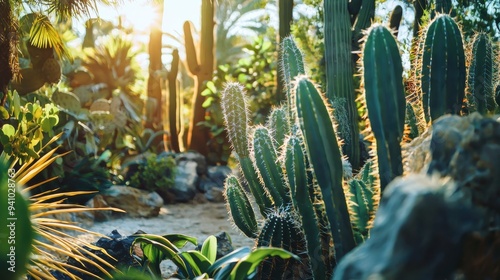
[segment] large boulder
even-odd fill
[[[157,192],[150,192],[127,186],[113,186],[101,193],[101,195],[106,204],[112,207],[118,208],[126,211],[127,215],[134,217],[155,217],[159,215],[160,210],[164,203],[163,200]]]
[[[224,198],[223,194],[224,188],[224,182],[226,178],[233,171],[229,167],[225,166],[209,166],[207,170],[207,175],[201,178],[198,187],[199,191],[205,194],[206,199],[211,202],[224,202]]]
[[[207,164],[204,156],[196,152],[187,152],[178,154],[175,156],[177,167],[174,186],[162,193],[162,197],[164,197],[166,203],[187,202],[191,201],[195,196],[198,190],[198,185],[201,177],[205,176],[207,173]]]

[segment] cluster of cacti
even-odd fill
[[[285,104],[273,110],[266,125],[249,126],[247,98],[242,86],[232,83],[228,84],[223,93],[221,101],[229,137],[239,162],[245,184],[241,183],[236,177],[231,176],[226,180],[225,193],[232,220],[248,237],[257,239],[256,245],[282,246],[280,242],[287,242],[288,250],[300,255],[305,266],[293,271],[288,261],[271,260],[261,266],[261,277],[284,275],[290,279],[310,274],[316,279],[325,279],[330,277],[336,262],[355,247],[356,241],[361,242],[367,237],[367,230],[372,221],[377,202],[378,191],[370,166],[350,183],[343,181],[344,167],[330,107],[326,99],[304,73],[301,51],[296,46],[292,38],[288,37],[284,40],[282,48],[282,68],[288,100]],[[247,185],[264,219],[263,227],[259,229],[251,204],[243,185]],[[282,235],[287,230],[286,236]]]
[[[187,139],[187,143],[188,149],[194,150],[206,156],[208,152],[207,147],[209,137],[208,130],[204,127],[197,124],[205,120],[205,110],[202,106],[206,98],[201,94],[205,87],[204,83],[211,80],[214,69],[215,58],[214,53],[214,13],[216,1],[208,0],[202,0],[201,15],[201,26],[200,43],[199,48],[195,48],[194,40],[192,34],[192,24],[189,22],[185,22],[183,27],[184,31],[187,67],[189,71],[195,78],[195,84],[193,98],[192,112]]]

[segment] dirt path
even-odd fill
[[[147,233],[163,235],[170,233],[180,233],[196,237],[200,243],[210,235],[214,235],[222,231],[227,232],[231,238],[233,245],[235,249],[242,246],[253,246],[253,241],[242,234],[234,227],[228,219],[228,214],[225,204],[221,203],[207,203],[189,204],[173,204],[165,205],[161,210],[159,216],[152,218],[119,218],[104,222],[97,222],[92,226],[86,229],[107,235],[116,228],[121,235],[129,235],[141,230]],[[84,235],[82,238],[91,238],[95,238]]]

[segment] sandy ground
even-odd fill
[[[148,233],[162,235],[172,233],[180,233],[191,236],[196,237],[201,244],[208,236],[216,234],[223,231],[227,232],[231,238],[234,249],[244,246],[253,246],[253,241],[242,234],[236,229],[228,219],[228,213],[224,203],[216,203],[207,202],[203,203],[170,204],[163,206],[158,217],[151,218],[131,218],[129,217],[117,218],[104,222],[97,222],[92,226],[84,228],[92,231],[106,235],[115,229],[123,236],[134,234],[138,229]],[[166,262],[162,262],[161,269],[164,277],[169,276],[175,268],[172,263]],[[79,235],[79,239],[91,242],[97,241],[97,237],[87,234]]]
[[[228,213],[225,204],[208,202],[204,203],[171,204],[163,206],[158,217],[150,218],[128,218],[130,217],[117,218],[104,222],[97,222],[92,226],[86,229],[103,234],[108,234],[116,228],[121,235],[130,235],[139,230],[149,233],[162,235],[172,233],[180,233],[196,237],[200,243],[209,236],[224,231],[230,235],[234,248],[253,245],[253,241],[242,234],[232,224],[228,219]],[[92,238],[87,236],[81,236],[84,238]]]

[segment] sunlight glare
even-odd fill
[[[154,1],[138,0],[140,1],[126,1],[114,8],[105,7],[105,8],[99,9],[99,15],[101,18],[108,19],[118,18],[120,15],[122,18],[122,23],[124,27],[133,29],[137,33],[148,33],[152,27],[160,23],[160,16],[158,11],[158,7],[155,6]]]

